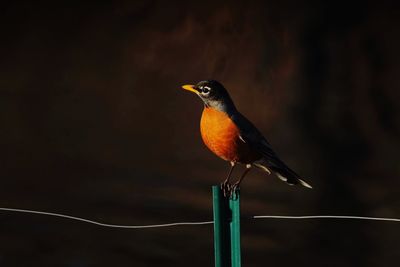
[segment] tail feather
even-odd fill
[[[305,187],[312,189],[312,186],[302,179],[301,180],[300,176],[284,164],[283,162],[279,161],[279,164],[272,164],[266,160],[260,160],[262,161],[255,162],[253,165],[265,171],[269,174],[271,174],[271,170],[275,173],[278,178],[283,181],[290,185],[297,185],[299,184]]]
[[[312,186],[305,181],[300,178],[293,178],[289,180],[289,179],[284,176],[282,176],[279,172],[275,172],[278,178],[287,183],[290,185],[295,185],[299,184],[305,187],[312,189]]]
[[[271,173],[271,171],[265,166],[260,162],[261,163],[255,162],[253,165],[265,171],[269,176]]]

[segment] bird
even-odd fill
[[[281,180],[290,185],[301,185],[308,188],[312,188],[312,186],[304,180],[284,163],[273,150],[270,144],[258,129],[243,115],[238,111],[233,101],[228,92],[222,84],[215,80],[203,80],[194,85],[190,84],[183,85],[182,88],[196,94],[203,102],[204,106],[200,122],[200,131],[202,139],[206,146],[217,156],[230,163],[230,168],[228,174],[221,184],[221,188],[225,196],[231,196],[234,192],[240,188],[240,184],[253,166],[257,167],[269,175],[273,173]],[[230,182],[233,170],[239,164],[244,164],[246,168],[237,181],[233,183]]]

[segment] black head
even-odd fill
[[[226,112],[230,111],[235,110],[234,105],[227,91],[222,84],[217,81],[213,80],[206,80],[200,82],[195,85],[184,85],[183,88],[189,91],[196,93],[203,101],[206,107],[214,108]]]

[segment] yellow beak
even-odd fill
[[[182,88],[186,90],[190,91],[194,93],[199,94],[199,93],[194,87],[196,86],[192,85],[183,85]]]

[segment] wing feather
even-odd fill
[[[240,131],[241,136],[240,137],[242,141],[250,145],[254,149],[260,153],[263,157],[262,161],[256,164],[265,166],[265,168],[270,169],[275,172],[280,179],[290,184],[300,184],[306,187],[312,188],[311,186],[303,180],[301,179],[299,175],[289,168],[277,155],[273,150],[270,144],[266,139],[254,125],[246,118],[238,112],[231,116],[231,118],[238,127]]]

